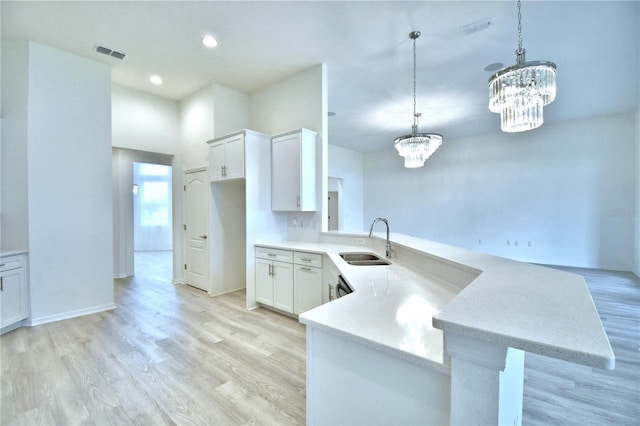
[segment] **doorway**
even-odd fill
[[[328,213],[328,231],[343,231],[343,211],[342,207],[343,201],[341,195],[342,193],[343,183],[341,178],[329,177],[328,180]]]
[[[339,231],[339,191],[328,191],[328,231]]]
[[[134,261],[136,265],[142,262],[146,264],[155,263],[164,265],[166,270],[166,263],[172,264],[173,239],[172,200],[172,167],[167,165],[142,162],[133,162],[133,229]],[[172,272],[166,278],[171,280]],[[140,271],[148,270],[150,268],[144,268]]]
[[[159,233],[164,236],[164,246],[160,249],[169,253],[170,263],[165,268],[171,272],[167,278],[170,282],[179,282],[172,275],[180,271],[176,266],[175,238],[176,232],[175,226],[181,221],[180,212],[176,210],[172,204],[176,199],[176,178],[172,175],[175,171],[173,167],[173,156],[163,154],[113,147],[112,151],[113,195],[113,235],[114,257],[114,278],[123,278],[135,276],[135,250],[142,249],[149,253],[154,253],[148,249],[153,246],[158,247],[158,243],[163,240],[149,230],[146,236],[136,238],[135,227],[141,228],[142,222],[141,214],[136,211],[138,225],[134,225],[134,203],[142,197],[141,191],[147,188],[145,199],[151,202],[158,197],[158,192],[165,189],[150,189],[154,186],[159,187],[164,185],[154,185],[153,181],[165,181],[168,185],[166,205],[169,212],[150,214],[146,213],[145,224],[166,222],[170,231],[170,237],[166,237],[166,233]],[[139,180],[134,181],[134,163],[169,166],[162,171],[144,170],[137,175],[144,175],[144,181],[149,181],[150,185],[145,185]],[[141,247],[139,243],[144,242],[146,237],[147,247]],[[133,195],[133,191],[137,191],[137,195]]]

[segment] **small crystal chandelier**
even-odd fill
[[[422,34],[418,31],[413,31],[408,35],[413,41],[413,119],[412,134],[406,135],[399,137],[394,140],[394,146],[398,151],[400,156],[404,157],[404,164],[406,168],[415,168],[422,167],[426,159],[432,155],[442,143],[442,135],[431,133],[418,133],[418,120],[422,113],[416,113],[416,47],[415,40]]]
[[[521,1],[518,0],[518,48],[515,53],[517,61],[515,65],[505,68],[493,74],[489,80],[489,110],[501,114],[501,129],[505,132],[519,132],[538,128],[543,122],[543,107],[554,101],[556,96],[556,65],[549,61],[537,61],[525,62],[525,50],[522,46]]]

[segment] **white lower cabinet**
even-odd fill
[[[11,326],[15,325],[28,317],[28,311],[27,307],[28,301],[26,271],[26,255],[21,254],[17,255],[5,256],[0,258],[0,330],[7,331],[14,329]]]
[[[293,265],[288,263],[280,262],[273,262],[272,272],[274,292],[274,301],[273,306],[286,312],[294,312],[294,288]]]
[[[269,248],[256,246],[256,287],[255,291],[256,301],[263,305],[272,307],[288,313],[299,314],[323,304],[322,269],[322,256],[318,254]]]
[[[294,314],[293,254],[292,251],[256,247],[256,301],[265,305],[274,307],[283,311]]]
[[[270,306],[274,306],[274,297],[273,278],[271,274],[272,261],[259,258],[256,258],[256,301]]]
[[[322,255],[302,252],[295,252],[294,257],[295,268],[294,269],[295,307],[295,313],[300,314],[323,304],[323,292],[322,279],[323,275],[322,264]]]

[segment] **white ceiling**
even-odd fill
[[[512,66],[517,45],[517,11],[515,1],[185,1],[29,2],[2,0],[2,39],[31,40],[111,64],[113,82],[177,101],[213,82],[250,94],[291,75],[320,63],[327,63],[329,83],[329,110],[337,114],[329,119],[329,142],[365,152],[390,147],[394,138],[410,131],[412,119],[412,43],[407,34],[414,29],[423,33],[417,41],[418,111],[423,113],[420,130],[442,133],[445,140],[499,130],[499,115],[488,112],[486,83],[491,73],[483,68],[497,61]],[[545,123],[635,111],[639,108],[640,2],[634,1],[523,1],[523,42],[529,60],[551,60],[558,67],[558,93],[556,101],[545,109]],[[493,23],[489,29],[464,37],[459,27],[489,17]],[[128,54],[124,62],[98,54],[93,50],[96,43]],[[213,34],[220,43],[215,49],[207,49],[199,41],[204,34]],[[150,74],[159,74],[164,80],[163,86],[154,86],[148,81]]]

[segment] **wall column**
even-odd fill
[[[524,370],[524,351],[485,342],[472,338],[452,333],[445,333],[446,350],[451,358],[451,424],[484,425],[522,425],[522,405]]]

